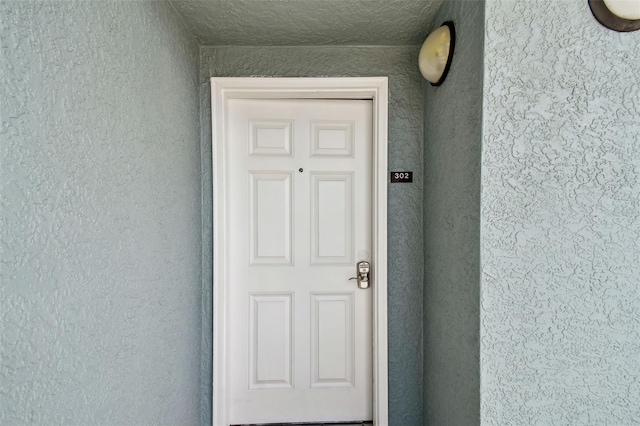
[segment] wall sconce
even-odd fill
[[[432,86],[438,86],[442,84],[446,77],[450,67],[454,51],[455,41],[455,31],[453,22],[447,21],[429,35],[425,40],[420,50],[418,62],[421,73],[426,80],[430,82]]]
[[[594,16],[602,25],[613,30],[621,32],[628,32],[640,29],[640,0],[589,0],[589,5]]]

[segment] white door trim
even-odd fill
[[[387,191],[388,77],[316,78],[225,78],[212,77],[211,81],[212,123],[213,207],[213,376],[212,426],[228,426],[228,403],[227,399],[228,365],[226,320],[227,316],[227,270],[228,266],[226,225],[228,216],[225,190],[228,178],[228,153],[225,146],[227,121],[227,100],[235,98],[371,99],[373,103],[373,208],[372,216],[373,232],[372,282],[373,296],[373,396],[374,426],[388,426],[388,359],[387,318]]]

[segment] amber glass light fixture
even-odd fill
[[[444,81],[450,68],[455,46],[455,31],[453,22],[447,21],[429,35],[425,40],[419,52],[419,66],[421,73],[425,79],[435,86],[441,85]]]

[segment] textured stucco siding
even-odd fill
[[[446,21],[453,21],[456,29],[456,42],[451,70],[442,86],[434,87],[424,81],[425,122],[424,255],[425,280],[424,295],[424,344],[425,358],[424,377],[425,425],[478,425],[480,412],[479,373],[480,210],[480,159],[482,135],[482,99],[484,2],[476,1],[445,2],[431,26],[436,28]]]
[[[504,0],[492,0],[487,3],[486,24],[481,229],[482,282],[481,289],[481,412],[484,425],[578,424],[593,425],[633,425],[640,421],[640,32],[621,34],[602,27],[592,16],[586,1],[519,2]]]
[[[256,46],[381,45],[417,45],[424,39],[431,18],[444,0],[298,0],[293,1],[271,0],[225,0],[221,1],[199,0],[172,0],[178,11],[182,14],[200,43],[212,46]]]
[[[422,282],[423,278],[422,257],[422,166],[423,122],[421,77],[417,67],[417,46],[403,47],[201,47],[201,110],[203,137],[202,142],[204,250],[202,258],[211,263],[211,158],[210,91],[209,78],[213,76],[259,76],[300,77],[311,76],[388,76],[390,87],[389,122],[389,170],[414,170],[414,184],[393,184],[389,186],[389,220],[388,224],[389,276],[389,405],[391,425],[409,426],[422,424]],[[204,265],[205,300],[211,298],[211,268]],[[211,331],[204,328],[205,351],[211,354],[210,343]],[[211,390],[203,388],[203,405],[210,401]],[[210,377],[210,365],[204,365],[204,376]],[[204,311],[204,319],[211,318],[211,312]]]
[[[0,100],[1,282],[0,291],[0,424],[84,424],[88,425],[145,424],[197,424],[199,413],[198,391],[200,352],[200,169],[198,115],[198,47],[185,30],[173,9],[163,2],[43,1],[1,1]]]

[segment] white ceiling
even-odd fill
[[[205,0],[171,0],[175,7],[200,43],[206,45],[278,45],[282,46],[295,45],[418,45],[424,40],[434,15],[444,0]]]

